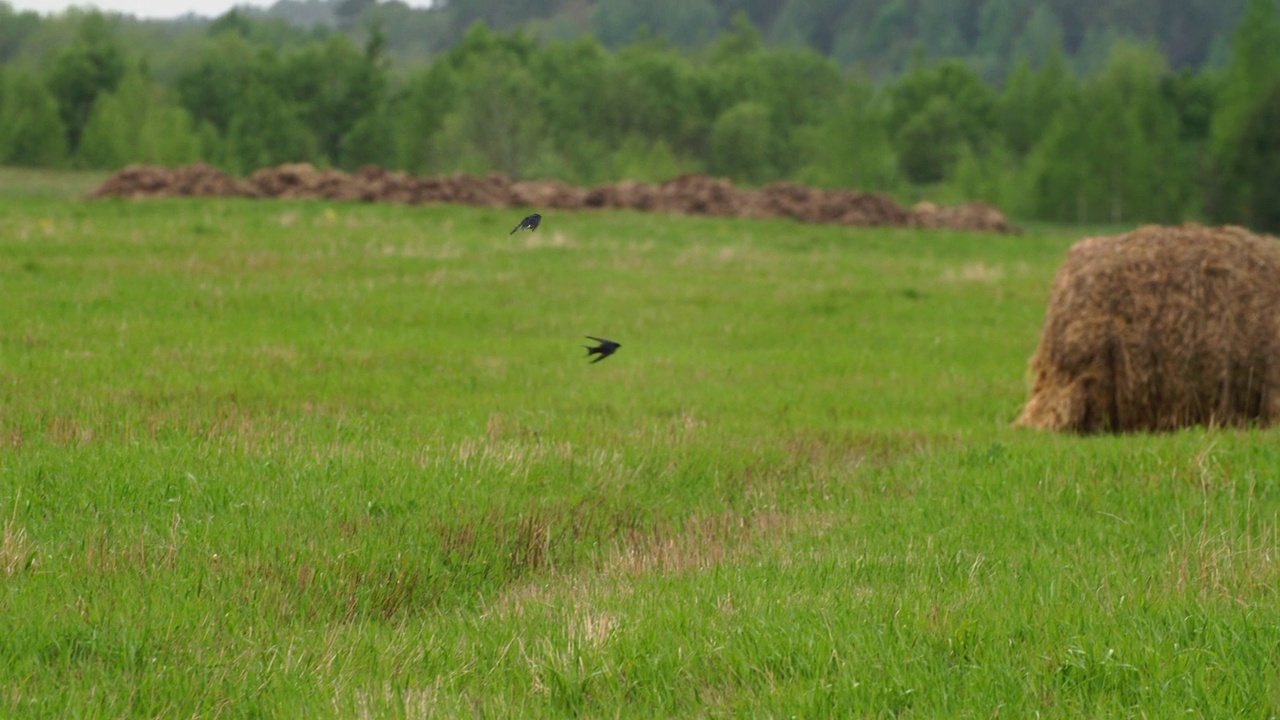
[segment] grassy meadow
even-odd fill
[[[0,199],[0,717],[418,718],[423,717],[1275,717],[1280,710],[1280,434],[1257,430],[1082,438],[1013,430],[1053,274],[1078,231],[1044,227],[1013,237],[605,212],[547,213],[538,232],[508,235],[521,210],[233,200],[82,201],[3,181]],[[584,334],[621,342],[617,355],[589,365]]]

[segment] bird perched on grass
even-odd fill
[[[541,221],[541,214],[535,213],[527,216],[509,233],[512,234],[521,229],[526,229],[533,231],[537,229]]]
[[[613,354],[621,347],[620,344],[606,339],[590,336],[585,336],[600,343],[596,347],[584,346],[588,350],[587,357],[597,353],[599,357],[591,361],[593,364],[601,361],[607,357]]]

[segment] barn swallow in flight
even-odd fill
[[[518,230],[527,228],[528,230],[533,231],[537,229],[541,221],[541,214],[535,213],[526,217],[512,230],[510,234],[514,234]]]
[[[594,347],[585,346],[588,351],[587,356],[599,353],[599,357],[592,361],[593,364],[601,361],[614,353],[621,347],[619,343],[601,338],[590,336],[585,336],[601,344]]]

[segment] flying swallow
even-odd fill
[[[600,343],[596,347],[585,346],[588,351],[587,355],[588,357],[594,354],[599,354],[599,357],[591,361],[593,364],[601,361],[614,353],[621,347],[619,343],[601,338],[590,336],[585,336]]]
[[[541,214],[535,213],[527,216],[509,233],[512,234],[521,229],[526,229],[533,231],[537,229],[541,221]]]

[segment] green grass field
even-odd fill
[[[82,202],[47,192],[0,195],[0,717],[394,717],[1274,717],[1280,709],[1280,437],[1269,431],[1193,431],[1157,436],[1075,438],[1013,430],[1052,277],[1075,234],[1058,228],[1005,237],[603,212],[549,213],[537,233],[507,234],[523,213],[488,209],[241,201]],[[582,347],[590,333],[622,342],[617,356],[589,365]]]

